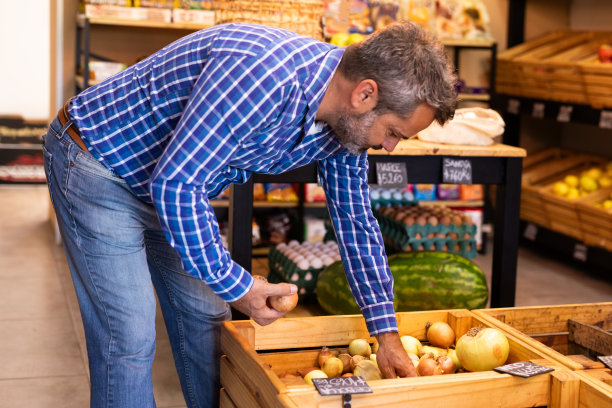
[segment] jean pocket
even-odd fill
[[[126,183],[117,173],[110,169],[105,166],[92,155],[90,153],[79,150],[77,154],[74,162],[75,166],[78,170],[86,172],[96,176],[100,176],[117,182]]]

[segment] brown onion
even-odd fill
[[[443,374],[442,370],[440,366],[436,361],[431,358],[422,358],[419,362],[418,366],[416,368],[417,374],[420,376],[426,376],[439,375]]]
[[[451,357],[447,356],[439,356],[436,360],[436,361],[439,365],[441,369],[443,374],[452,374],[456,372],[457,368],[455,363]]]
[[[454,343],[455,339],[455,333],[451,327],[446,322],[438,321],[430,325],[428,329],[426,334],[427,338],[432,345],[437,347],[444,348],[448,348]]]
[[[323,347],[319,353],[317,360],[319,367],[323,367],[324,364],[327,359],[334,356],[332,352],[328,347],[324,346]]]
[[[298,295],[296,292],[295,294],[286,296],[273,296],[269,297],[270,306],[276,310],[283,313],[287,313],[295,308],[298,302]]]

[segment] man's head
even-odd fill
[[[442,124],[452,117],[456,103],[456,77],[452,72],[452,67],[442,44],[429,36],[419,27],[411,22],[393,24],[373,34],[362,42],[347,47],[336,72],[350,85],[350,101],[340,104],[329,123],[342,143],[354,153],[364,152],[369,147],[382,147],[391,151],[400,139],[413,136],[435,120]]]

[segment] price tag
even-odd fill
[[[528,223],[524,231],[524,232],[523,236],[527,239],[532,240],[530,241],[535,241],[538,232],[538,228],[535,224],[531,223]]]
[[[587,253],[588,249],[585,245],[580,243],[576,243],[574,247],[573,258],[579,260],[583,262],[587,262]]]
[[[598,359],[605,365],[609,368],[612,369],[612,356],[598,356]]]
[[[398,162],[377,162],[376,165],[377,183],[379,186],[394,187],[404,188],[408,183],[406,164]]]
[[[560,122],[566,122],[564,123],[570,122],[571,118],[571,115],[573,111],[573,106],[567,106],[563,105],[565,106],[560,106],[558,115],[557,116],[557,121]]]
[[[358,376],[351,377],[316,378],[312,382],[321,396],[359,394],[372,393],[373,391],[362,377]]]
[[[539,102],[533,104],[532,115],[532,117],[541,119],[544,118],[545,114],[545,104],[543,103],[539,103]]]
[[[465,184],[472,185],[472,170],[471,161],[467,159],[463,159],[443,158],[443,183],[448,184]]]
[[[541,366],[530,362],[522,361],[494,368],[493,370],[498,372],[505,373],[520,377],[526,378],[545,373],[550,372],[555,370],[551,367],[547,367]]]
[[[602,110],[600,116],[599,127],[605,129],[612,129],[612,111],[606,111]]]
[[[507,112],[513,114],[518,115],[520,111],[520,101],[516,99],[509,99],[508,102],[507,108]]]

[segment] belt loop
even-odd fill
[[[73,122],[72,119],[68,119],[64,125],[62,127],[59,133],[59,136],[63,136],[66,132],[69,127],[72,126]]]

